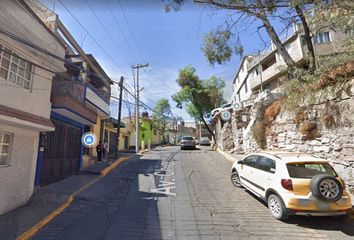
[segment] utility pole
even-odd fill
[[[199,125],[200,135],[199,133],[200,137],[199,135],[199,142],[202,137],[202,128],[201,121],[199,121]]]
[[[258,63],[259,67],[260,81],[261,86],[260,87],[260,91],[263,92],[263,85],[262,72],[261,59],[260,55],[260,51],[258,51]]]
[[[117,134],[116,143],[117,149],[115,155],[116,160],[118,157],[119,148],[120,140],[120,132],[121,118],[121,114],[122,102],[123,84],[124,78],[122,75],[119,82],[119,92],[120,90],[119,98],[118,115],[118,119]]]
[[[136,134],[135,138],[136,148],[136,153],[140,152],[139,151],[139,102],[140,104],[139,97],[139,91],[140,93],[139,84],[139,69],[142,68],[147,67],[150,65],[147,63],[145,64],[141,64],[133,65],[132,68],[137,70],[137,77],[135,93],[136,111],[135,117],[136,123]]]

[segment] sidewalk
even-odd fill
[[[135,156],[135,154],[129,153],[120,153],[118,159],[111,159],[104,163],[92,165],[77,175],[72,176],[58,182],[35,189],[35,191],[32,197],[28,203],[10,212],[0,216],[0,240],[12,240],[17,238],[40,222],[44,223],[51,220],[51,217],[54,217],[66,208],[74,199],[76,194],[81,190],[85,188],[94,182],[99,180],[105,174],[127,158]]]
[[[234,153],[232,154],[224,151],[218,148],[217,147],[217,151],[221,154],[228,160],[232,162],[235,162],[242,159],[245,155],[246,154],[240,154]]]

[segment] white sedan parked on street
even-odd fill
[[[346,217],[352,206],[350,197],[345,190],[345,184],[332,167],[327,160],[320,159],[312,156],[298,153],[280,152],[275,152],[271,153],[261,153],[249,154],[239,161],[234,163],[232,167],[231,178],[232,183],[237,187],[244,187],[266,202],[272,216],[279,220],[284,220],[290,215],[323,216],[337,216]]]

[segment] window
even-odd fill
[[[286,50],[289,54],[291,51],[291,44],[289,43],[290,44],[286,44],[285,47]]]
[[[9,133],[0,132],[0,165],[9,165],[10,158],[13,139],[13,134]]]
[[[262,71],[266,70],[267,69],[275,64],[276,64],[276,59],[275,54],[274,54],[270,56],[265,59],[261,66],[262,66]]]
[[[154,128],[153,133],[155,136],[157,133],[157,132]]]
[[[295,178],[304,178],[309,179],[318,174],[327,174],[331,176],[337,176],[330,164],[326,163],[297,163],[295,164],[287,164],[287,167],[290,177]]]
[[[304,35],[301,35],[300,37],[301,45],[302,47],[306,47],[307,45],[307,43]]]
[[[247,82],[245,80],[244,84],[245,88],[245,94],[247,94],[248,90],[247,86]]]
[[[250,156],[249,156],[243,160],[243,164],[247,166],[254,167],[258,166],[257,165],[257,160],[258,156],[256,155],[252,155]]]
[[[313,35],[313,40],[315,44],[320,43],[326,43],[331,42],[330,37],[330,36],[329,32],[324,32],[317,34],[314,36]]]
[[[259,159],[259,169],[265,171],[272,173],[275,173],[276,164],[274,160],[268,158],[263,156],[260,156]]]
[[[194,138],[190,136],[185,136],[187,137],[183,137],[182,140],[185,140],[190,141],[194,140]]]
[[[345,30],[346,35],[349,36],[354,36],[354,28],[352,29],[349,28]]]
[[[32,64],[22,59],[14,53],[9,49],[5,47],[0,44],[0,60],[1,64],[0,71],[0,79],[8,80],[19,86],[29,90],[31,86]]]

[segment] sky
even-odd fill
[[[152,108],[160,98],[169,98],[173,114],[183,118],[187,123],[194,120],[182,109],[175,108],[176,104],[170,96],[181,90],[176,82],[178,71],[188,65],[194,66],[197,74],[202,80],[214,76],[222,78],[225,82],[224,96],[226,100],[230,99],[232,92],[232,83],[241,61],[241,56],[234,56],[226,64],[211,66],[204,55],[202,49],[204,35],[211,30],[220,26],[229,17],[229,12],[222,10],[214,11],[207,7],[188,2],[183,5],[180,11],[172,11],[165,13],[163,9],[165,2],[161,0],[75,0],[40,0],[45,6],[57,13],[60,19],[85,51],[94,55],[97,60],[112,80],[117,81],[123,76],[128,89],[133,89],[134,83],[132,69],[132,65],[149,63],[149,68],[140,70],[141,101]],[[245,54],[252,54],[265,47],[263,41],[268,41],[264,30],[260,30],[261,39],[256,31],[258,22],[251,24],[246,22],[238,28],[240,39],[243,44]],[[117,100],[111,100],[111,116],[117,118]],[[128,115],[128,107],[126,102],[123,106],[122,116]],[[118,88],[115,84],[112,88],[112,95],[118,97]],[[134,99],[125,93],[124,100],[134,103]]]

